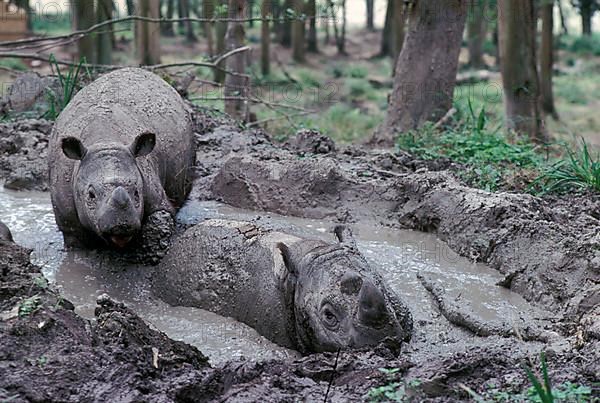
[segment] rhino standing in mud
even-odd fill
[[[4,223],[0,221],[0,241],[13,242],[14,242],[11,231],[10,230]]]
[[[50,142],[49,160],[51,197],[57,224],[62,232],[67,247],[98,246],[106,244],[124,248],[139,233],[145,219],[154,213],[166,211],[173,215],[189,193],[191,185],[191,172],[195,159],[191,116],[184,102],[174,89],[158,76],[139,68],[125,68],[104,75],[80,91],[62,112],[55,123]]]
[[[369,265],[357,249],[350,230],[344,227],[336,227],[335,232],[339,242],[334,243],[300,238],[279,232],[264,230],[251,223],[216,219],[206,221],[187,230],[174,244],[155,272],[152,289],[158,297],[173,305],[194,306],[236,319],[254,328],[262,335],[280,345],[306,353],[372,346],[388,338],[397,342],[409,340],[412,330],[412,316],[405,304],[393,293],[387,289],[382,279]]]

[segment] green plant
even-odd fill
[[[543,385],[541,380],[534,374],[532,369],[524,364],[524,369],[529,379],[533,385],[533,390],[530,396],[534,397],[543,403],[553,403],[555,400],[552,392],[552,386],[548,374],[548,370],[544,352],[540,353],[541,366],[543,381]]]
[[[33,296],[26,299],[22,300],[19,305],[18,312],[19,317],[23,317],[28,316],[36,312],[39,308],[41,300],[39,296]]]
[[[47,94],[49,106],[49,110],[45,113],[44,117],[51,120],[55,120],[60,113],[71,100],[75,93],[78,86],[79,77],[82,66],[85,62],[85,58],[82,57],[77,65],[70,65],[66,75],[62,74],[60,67],[53,54],[50,57],[50,64],[56,72],[62,92],[60,95],[55,94],[52,90],[49,90]]]
[[[553,165],[539,176],[534,185],[542,185],[542,193],[555,192],[559,193],[574,190],[590,189],[600,192],[600,154],[593,155],[585,140],[582,138],[582,148],[578,150],[574,151],[565,146],[567,156]]]
[[[407,383],[403,383],[393,380],[399,374],[400,370],[399,368],[379,368],[379,371],[385,374],[388,380],[387,384],[376,387],[370,389],[365,397],[371,402],[381,402],[386,401],[403,402],[409,400],[410,391],[416,389],[422,382],[418,379],[414,379]]]
[[[0,66],[15,70],[22,71],[23,71],[27,70],[27,66],[21,59],[15,58],[2,58],[4,59],[0,59]]]

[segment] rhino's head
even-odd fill
[[[365,259],[358,251],[349,229],[340,225],[334,230],[339,242],[335,245],[320,243],[306,253],[306,245],[293,245],[289,248],[281,242],[278,246],[282,253],[287,271],[283,285],[289,304],[293,306],[296,339],[302,352],[319,352],[376,345],[387,338],[402,341],[409,340],[412,330],[412,318],[409,311],[396,295],[386,289],[382,279],[369,267]]]
[[[78,138],[69,137],[62,139],[62,150],[69,159],[81,161],[73,180],[73,190],[78,218],[83,226],[94,232],[108,243],[121,248],[127,245],[140,229],[144,211],[144,182],[136,160],[151,153],[155,146],[155,134],[145,133],[138,136],[129,147],[112,144],[98,144],[87,149]]]

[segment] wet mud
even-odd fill
[[[333,146],[316,134],[305,134],[284,146],[273,144],[268,135],[259,131],[244,131],[232,122],[200,113],[194,117],[197,151],[196,179],[189,203],[216,201],[269,216],[273,214],[349,224],[359,228],[365,223],[398,233],[407,228],[437,235],[454,253],[495,271],[496,290],[488,287],[475,303],[457,287],[447,287],[450,278],[422,271],[420,275],[411,271],[407,289],[419,287],[420,302],[414,306],[415,332],[412,342],[393,351],[386,345],[364,351],[316,354],[301,358],[237,359],[211,364],[198,348],[174,341],[144,322],[133,310],[108,298],[100,297],[92,319],[84,319],[73,311],[74,306],[44,282],[39,268],[31,264],[28,250],[0,240],[0,398],[15,401],[324,401],[365,401],[371,388],[395,383],[406,397],[419,401],[446,401],[471,400],[462,384],[481,394],[493,389],[519,394],[530,386],[521,364],[539,365],[539,353],[545,350],[553,383],[569,382],[590,385],[600,377],[600,200],[597,195],[576,195],[560,198],[539,198],[524,194],[490,193],[467,187],[448,171],[449,163],[419,161],[404,153]],[[29,146],[42,159],[46,123],[25,121],[0,125],[0,138],[9,146],[0,153],[0,174],[5,182],[29,159],[15,141],[22,133],[39,132],[39,139]],[[503,291],[523,298],[511,307],[495,307],[492,317],[485,308],[485,292],[496,302]],[[374,231],[369,228],[362,242],[367,244]],[[505,312],[506,320],[498,320],[498,312]],[[398,368],[385,374],[379,368]],[[179,231],[189,225],[179,222]],[[472,266],[475,278],[479,266]]]

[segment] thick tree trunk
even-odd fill
[[[591,36],[592,32],[592,21],[594,4],[594,0],[581,0],[580,5],[580,11],[582,22],[582,31],[583,35],[587,36]]]
[[[294,0],[294,19],[292,23],[292,48],[293,60],[299,63],[305,62],[305,20],[301,18],[304,10],[304,0]]]
[[[193,25],[191,21],[185,21],[184,24],[186,35],[186,41],[192,43],[198,41],[195,34]],[[182,18],[190,18],[190,0],[179,0],[181,5]]]
[[[551,115],[554,119],[558,120],[558,114],[555,107],[553,93],[553,86],[552,82],[554,58],[554,36],[553,32],[554,22],[553,12],[554,6],[553,2],[541,5],[542,30],[542,34],[540,52],[540,83],[542,106],[543,111],[547,114]]]
[[[261,10],[262,23],[261,32],[261,70],[264,77],[270,74],[270,35],[271,35],[268,18],[272,15],[271,12],[271,8],[272,0],[263,0]]]
[[[372,141],[380,144],[391,145],[396,134],[417,128],[427,121],[437,121],[445,115],[452,105],[461,41],[465,25],[467,12],[466,5],[468,0],[419,0],[407,11],[409,23],[408,30],[401,53],[396,64],[394,86],[384,124],[373,137]]]
[[[113,47],[112,36],[111,32],[103,32],[105,33],[99,33],[97,37],[97,61],[99,64],[112,65],[112,51]],[[112,18],[113,4],[112,0],[98,0],[97,7],[97,22],[102,22]],[[104,28],[105,31],[109,31],[112,30],[112,24]]]
[[[161,26],[162,31],[162,35],[171,37],[175,35],[174,33],[173,24],[172,22],[164,22]],[[174,1],[176,0],[166,0],[167,6],[167,11],[166,18],[168,19],[172,19],[174,14]]]
[[[95,11],[92,3],[90,8],[90,0],[75,0],[75,6],[77,29],[80,30],[86,29],[94,25],[96,20]],[[83,36],[78,42],[78,52],[79,58],[85,57],[87,63],[97,63],[96,44],[96,34]]]
[[[371,31],[375,30],[374,23],[374,0],[366,0],[366,15],[367,13],[366,28]]]
[[[141,65],[151,65],[160,63],[160,28],[159,23],[155,23],[146,21],[136,21],[136,29],[137,57]],[[159,14],[159,0],[138,0],[137,11],[140,16],[154,18],[158,18]]]
[[[282,14],[283,20],[281,24],[281,28],[280,43],[282,46],[289,47],[292,45],[292,19],[288,14],[287,9],[294,9],[294,0],[285,0],[283,6]]]
[[[314,53],[318,52],[317,27],[317,9],[316,0],[309,0],[307,4],[307,13],[309,20],[309,28],[307,42],[307,51]]]
[[[484,68],[483,53],[483,45],[486,35],[486,19],[483,12],[486,5],[482,0],[471,2],[470,6],[467,25],[469,60],[469,65],[474,68],[479,69]]]
[[[533,140],[544,141],[545,137],[539,105],[539,83],[536,64],[535,39],[536,16],[534,8],[533,0],[498,0],[499,41],[501,58],[501,67],[503,83],[506,120],[507,128],[516,132],[529,135]]]
[[[246,60],[246,55],[243,53],[238,53],[226,59],[227,70],[237,73],[236,75],[226,74],[224,96],[225,94],[225,112],[237,119],[247,121],[248,117],[248,103],[246,99],[248,88],[247,78],[240,75],[245,74]],[[227,25],[226,42],[227,52],[243,46],[245,42],[244,22],[230,22]],[[228,17],[231,19],[243,19],[246,15],[246,0],[229,0],[228,11]]]
[[[382,57],[387,56],[392,54],[392,49],[393,47],[391,41],[392,34],[393,16],[394,9],[393,4],[393,0],[388,0],[386,11],[385,22],[381,38],[380,53],[378,54]]]
[[[400,1],[397,2],[389,1],[393,3],[393,15],[391,25],[391,36],[390,43],[391,43],[392,59],[395,67],[395,62],[400,54],[403,45],[405,34],[405,16],[406,18],[404,2]]]

